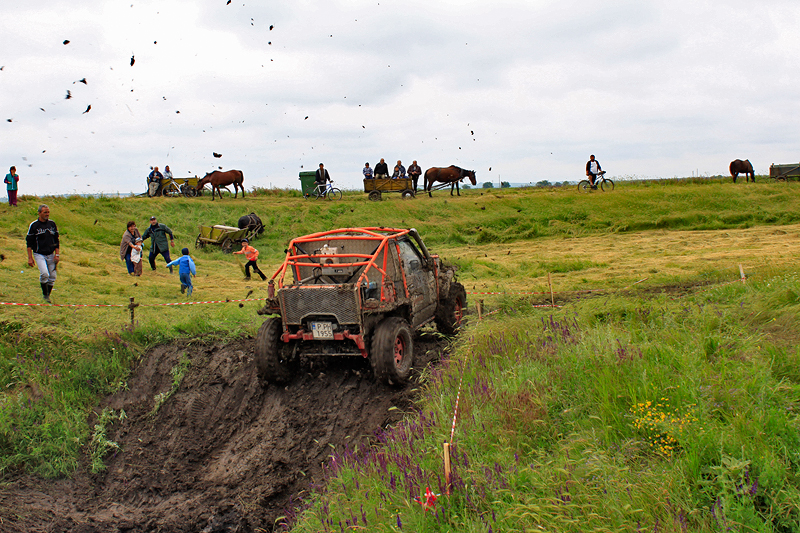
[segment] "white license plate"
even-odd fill
[[[332,323],[328,322],[311,322],[311,327],[314,340],[315,339],[334,339],[332,327]]]

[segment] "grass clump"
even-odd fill
[[[120,448],[117,443],[108,439],[106,431],[109,424],[123,421],[126,417],[125,410],[120,410],[119,414],[109,408],[104,408],[94,427],[91,438],[89,442],[91,465],[90,469],[92,473],[98,473],[104,471],[106,468],[104,461],[105,456],[112,451],[116,452]]]

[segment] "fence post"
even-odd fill
[[[446,440],[443,444],[444,470],[445,476],[445,483],[446,493],[449,497],[450,493],[451,477],[450,452],[450,445]]]
[[[477,306],[478,320],[482,320],[483,304],[483,300],[481,299],[482,300],[478,300],[476,306]]]
[[[140,305],[138,303],[134,303],[135,298],[134,297],[130,297],[130,302],[128,306],[129,310],[130,310],[131,330],[133,330],[135,326],[135,313],[134,309]]]
[[[741,264],[739,264],[740,276],[740,281],[743,283],[747,282],[746,281],[745,272],[744,274],[743,268]]]
[[[551,307],[555,307],[554,302],[554,296],[552,286],[551,278],[551,274],[552,273],[548,272],[548,282],[551,299]]]

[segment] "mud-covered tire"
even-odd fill
[[[258,330],[255,342],[254,356],[259,377],[269,383],[285,383],[292,378],[296,369],[296,361],[291,358],[291,346],[281,341],[282,325],[280,317],[272,317],[265,321]]]
[[[374,190],[370,191],[368,195],[368,199],[371,201],[380,201],[382,196],[380,191]]]
[[[409,324],[403,319],[399,317],[388,317],[377,326],[372,338],[371,349],[371,361],[376,378],[391,385],[404,385],[410,377],[414,354],[413,338]]]
[[[447,298],[439,302],[439,308],[436,314],[435,321],[439,332],[445,335],[453,335],[457,333],[462,326],[467,307],[467,303],[466,292],[462,284],[455,282],[450,287],[449,294]]]

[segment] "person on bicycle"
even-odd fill
[[[598,161],[596,160],[594,155],[590,155],[590,159],[586,165],[586,174],[589,179],[592,188],[595,189],[597,188],[596,181],[597,177],[602,170],[600,165]]]
[[[323,163],[319,163],[319,169],[315,173],[315,187],[321,191],[324,190],[326,183],[327,182],[331,181],[328,171],[324,167]]]

